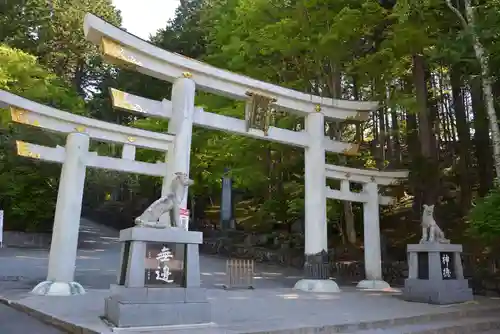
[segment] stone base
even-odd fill
[[[79,283],[75,282],[62,282],[44,281],[35,286],[31,292],[32,293],[37,295],[56,296],[63,296],[80,295],[85,294],[85,290]]]
[[[357,288],[359,289],[376,290],[380,290],[391,289],[390,285],[386,282],[382,280],[362,280],[357,284]]]
[[[205,289],[199,288],[128,288],[121,286],[115,285],[111,287],[111,296],[105,300],[105,318],[111,323],[117,327],[139,327],[187,325],[208,324],[211,320],[211,312],[210,305],[206,297],[206,293]]]
[[[340,288],[335,281],[331,280],[320,280],[306,279],[302,279],[295,284],[294,289],[297,290],[308,292],[332,293],[336,293],[341,292]]]
[[[316,254],[306,254],[305,256],[304,271],[304,275],[306,279],[317,280],[328,280],[330,277],[330,266],[328,258],[328,254],[325,250],[321,252]]]
[[[420,302],[432,304],[437,304],[441,305],[448,304],[460,303],[473,300],[473,293],[468,284],[468,280],[464,279],[448,280],[443,280],[439,281],[433,280],[411,279],[406,279],[402,295],[404,300],[414,302]]]

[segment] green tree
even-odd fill
[[[50,230],[52,225],[59,178],[59,167],[45,162],[16,156],[16,141],[19,140],[51,146],[65,143],[62,137],[22,125],[13,124],[10,120],[10,114],[8,110],[0,110],[0,206],[5,212],[5,229],[28,230]],[[84,102],[72,88],[67,86],[64,81],[40,65],[35,57],[22,51],[0,44],[0,89],[34,100],[41,103],[78,113],[85,113],[85,107]]]

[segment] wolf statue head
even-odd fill
[[[435,205],[428,205],[424,204],[423,207],[423,217],[431,217],[433,216],[434,208]]]
[[[174,173],[175,176],[172,182],[182,186],[185,187],[192,186],[190,185],[194,184],[194,181],[190,179],[189,178],[187,174],[182,172],[178,172]]]

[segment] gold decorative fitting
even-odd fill
[[[344,155],[353,156],[358,155],[359,144],[351,144],[350,143],[349,148],[343,150],[342,152]]]
[[[84,133],[86,131],[86,127],[82,126],[77,126],[75,129],[76,131],[80,133]]]
[[[315,107],[315,111],[318,112],[320,112],[322,109],[320,105],[316,105]]]
[[[131,136],[129,136],[128,138],[127,136],[127,141],[131,143],[135,142],[136,140],[136,138]]]
[[[187,71],[185,72],[183,72],[182,75],[184,78],[192,78],[192,73]]]
[[[23,124],[29,124],[29,121],[27,115],[28,112],[26,110],[15,107],[10,107],[11,117],[12,121]]]
[[[114,107],[122,109],[129,110],[141,113],[146,113],[146,109],[145,111],[139,104],[133,104],[127,101],[127,96],[129,95],[125,92],[112,88],[110,88],[111,98],[112,96],[112,102]]]
[[[129,65],[140,66],[143,64],[133,56],[127,55],[125,49],[120,45],[114,41],[110,39],[106,38],[102,38],[100,47],[103,54],[124,63]]]
[[[40,154],[38,154],[34,153],[29,150],[29,144],[25,142],[20,141],[16,141],[17,150],[17,154],[20,156],[33,158],[38,159],[40,158]]]

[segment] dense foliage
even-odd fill
[[[412,174],[406,184],[385,191],[398,198],[397,205],[384,210],[383,233],[398,238],[417,230],[422,203],[437,203],[437,218],[445,228],[459,235],[466,227],[464,219],[475,201],[475,212],[495,207],[479,200],[493,188],[495,176],[494,157],[483,84],[485,77],[473,47],[477,41],[485,48],[489,79],[492,83],[496,111],[500,88],[500,48],[497,37],[500,33],[500,2],[492,0],[474,2],[475,23],[467,17],[463,0],[390,1],[386,0],[183,0],[172,21],[150,39],[157,46],[233,71],[302,91],[333,98],[381,101],[381,108],[365,123],[348,122],[340,124],[329,121],[327,132],[332,138],[361,143],[362,154],[354,159],[328,154],[328,162],[357,167],[392,168],[409,168]],[[0,7],[8,15],[0,20],[0,41],[36,56],[40,64],[74,90],[67,92],[71,111],[80,110],[80,103],[72,97],[75,92],[86,99],[86,113],[95,118],[165,132],[168,122],[149,119],[135,119],[129,114],[112,110],[108,89],[112,87],[154,99],[170,98],[170,84],[125,70],[114,69],[102,63],[94,47],[83,40],[81,20],[85,11],[93,12],[115,24],[120,25],[119,14],[108,1],[52,1],[51,7],[43,0],[10,1]],[[229,166],[238,191],[237,220],[244,229],[293,231],[294,223],[303,220],[303,151],[296,148],[203,129],[195,129],[192,145],[191,174],[196,183],[191,190],[190,205],[196,216],[217,221],[222,172]],[[111,212],[125,225],[133,215],[159,194],[159,180],[90,170],[85,199],[86,207]],[[360,208],[354,204],[328,201],[328,215],[332,240],[356,243],[362,231]],[[55,185],[57,168],[16,159],[11,137],[3,137],[1,157],[27,169],[16,182],[27,203],[38,175],[40,184],[47,181],[42,168],[52,168]],[[211,112],[243,118],[243,104],[209,94],[197,93],[197,104]],[[302,118],[280,113],[275,120],[278,127],[296,129],[304,124]],[[0,179],[0,203],[9,212],[12,202],[6,200],[12,181],[2,175]],[[50,214],[26,216],[18,210],[10,228],[25,227],[20,221],[38,221]],[[19,94],[36,99],[37,95],[26,91],[31,83],[14,84]],[[163,159],[153,152],[139,151],[139,158],[147,162]],[[0,61],[0,75],[11,76],[19,70]],[[95,148],[111,156],[121,149],[112,145],[100,145]],[[497,220],[471,214],[471,220],[495,226]],[[481,235],[489,234],[492,229],[477,228]],[[21,19],[28,14],[33,20]]]
[[[473,235],[478,236],[490,242],[491,242],[500,237],[500,210],[497,209],[500,207],[500,189],[495,188],[477,203],[471,210],[469,217],[469,225],[470,223],[469,231]]]
[[[9,208],[5,212],[6,227],[10,227],[15,223],[16,227],[21,229],[50,230],[51,228],[58,183],[58,166],[37,161],[32,161],[16,155],[15,139],[42,143],[51,146],[61,143],[58,137],[45,132],[13,125],[10,121],[10,113],[2,109],[0,116],[0,207]],[[79,112],[84,111],[84,101],[69,87],[55,75],[40,65],[35,57],[17,49],[13,49],[5,45],[0,45],[0,89],[8,91],[42,103]]]

